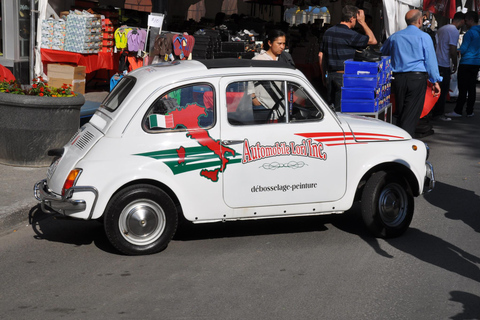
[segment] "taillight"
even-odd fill
[[[82,170],[80,169],[75,169],[71,170],[63,186],[62,192],[62,196],[65,195],[66,190],[70,189],[75,183],[79,176]]]

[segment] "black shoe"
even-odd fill
[[[362,50],[356,50],[354,58],[354,61],[376,62],[381,60],[381,53],[376,51],[373,49],[369,47],[366,48]]]

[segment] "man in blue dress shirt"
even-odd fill
[[[381,50],[383,55],[391,56],[392,62],[393,75],[394,79],[392,84],[392,88],[395,95],[395,106],[396,124],[405,130],[414,138],[415,129],[420,118],[423,108],[427,86],[427,80],[434,84],[432,89],[434,96],[440,95],[440,87],[439,83],[442,79],[439,72],[435,51],[431,37],[426,33],[420,30],[423,22],[421,11],[415,9],[410,11],[404,16],[408,27],[399,31],[390,36],[385,42]]]

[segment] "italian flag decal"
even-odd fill
[[[174,128],[174,123],[173,116],[172,114],[168,115],[164,115],[154,114],[149,116],[149,125],[151,129],[156,128]]]

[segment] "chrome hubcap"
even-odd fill
[[[121,233],[126,240],[131,243],[137,245],[147,245],[155,241],[160,237],[164,230],[166,220],[164,211],[156,202],[146,199],[141,199],[128,205],[122,212],[119,219],[119,226]]]
[[[407,197],[403,188],[397,184],[390,184],[385,187],[381,193],[379,199],[379,210],[380,216],[382,220],[387,226],[391,227],[395,227],[400,225],[404,220],[406,216],[407,212],[407,208],[408,202]]]

